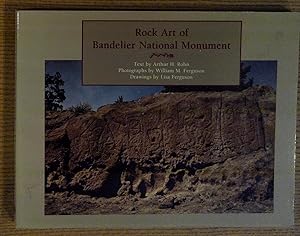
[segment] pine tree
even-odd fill
[[[245,88],[252,87],[253,83],[253,78],[249,78],[248,75],[248,74],[251,70],[251,66],[250,65],[246,66],[245,65],[244,63],[241,63],[240,76],[240,84],[242,88]]]
[[[61,77],[61,74],[58,72],[56,72],[55,75],[46,74],[45,79],[45,107],[46,111],[58,111],[63,109],[63,107],[62,102],[66,99],[65,94],[65,90],[62,88],[64,84],[64,82]]]

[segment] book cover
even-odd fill
[[[118,11],[18,11],[17,16],[17,53],[16,72],[17,76],[16,133],[16,212],[17,226],[24,228],[83,227],[116,228],[217,227],[276,227],[293,225],[295,139],[299,46],[299,13],[216,12]]]

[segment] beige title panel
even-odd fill
[[[241,49],[241,21],[125,21],[109,21],[101,20],[91,21],[87,20],[82,22],[82,33],[83,85],[90,85],[239,85]]]

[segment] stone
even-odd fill
[[[54,204],[69,196],[51,194],[56,192],[73,191],[72,197],[78,202],[94,197],[98,200],[90,204],[92,209],[80,207],[81,212],[95,212],[130,213],[130,205],[132,201],[138,206],[134,212],[139,213],[167,212],[171,209],[177,212],[191,213],[212,212],[229,212],[233,208],[234,212],[253,211],[271,211],[273,198],[275,107],[275,92],[270,88],[257,86],[240,91],[164,93],[144,97],[136,101],[102,106],[95,112],[91,111],[84,114],[74,115],[71,111],[46,112],[45,174],[47,195],[50,200],[46,209],[55,213]],[[161,202],[154,201],[153,195],[160,199],[174,199]]]

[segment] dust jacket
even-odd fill
[[[16,104],[16,214],[17,228],[63,228],[72,227],[127,228],[220,227],[280,227],[293,225],[295,157],[295,142],[300,20],[298,13],[237,12],[133,11],[18,11],[17,15]]]

